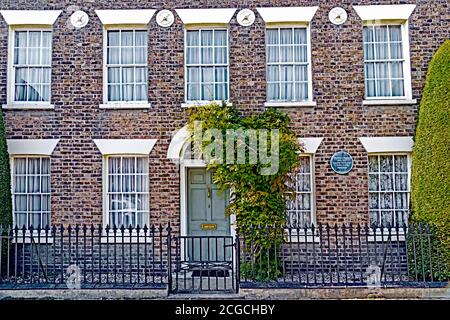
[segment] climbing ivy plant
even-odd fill
[[[256,261],[264,261],[262,270],[258,270],[258,275],[251,275],[250,266],[243,262],[240,271],[249,277],[266,278],[277,278],[281,272],[273,249],[279,249],[282,239],[280,228],[286,221],[286,202],[294,196],[292,172],[298,168],[300,154],[303,150],[295,134],[290,128],[290,119],[287,114],[271,109],[255,115],[242,115],[234,106],[214,104],[192,108],[189,114],[188,129],[191,135],[192,143],[196,152],[203,155],[207,163],[207,170],[212,170],[214,181],[222,192],[231,191],[232,197],[226,208],[226,214],[235,215],[237,228],[239,233],[245,235],[245,246],[253,248],[252,254]],[[242,148],[246,148],[244,162],[241,154],[241,161],[237,161]],[[260,155],[264,151],[268,151],[269,162]],[[250,157],[257,147],[257,162]],[[229,151],[232,146],[231,156],[236,161],[225,161],[230,155]],[[240,132],[245,134],[235,136],[229,135],[230,132]],[[212,143],[216,146],[215,152],[210,152]],[[202,138],[199,144],[195,141],[199,134]],[[217,161],[221,156],[224,161]],[[211,153],[212,156],[204,156]],[[273,140],[274,135],[277,139]],[[270,166],[272,171],[268,170]]]

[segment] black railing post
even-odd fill
[[[235,251],[236,249],[236,259],[235,263],[236,271],[236,280],[235,278],[236,283],[235,292],[236,294],[239,293],[240,283],[240,268],[241,258],[240,253],[241,255],[240,248],[240,243],[239,230],[236,226],[235,245],[236,243]]]
[[[171,230],[171,226],[169,221],[167,229],[167,251],[168,275],[168,293],[170,293],[172,289],[172,245]]]

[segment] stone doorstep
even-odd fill
[[[325,288],[291,289],[241,289],[239,294],[209,293],[177,294],[172,294],[168,295],[167,290],[155,289],[89,289],[73,290],[61,289],[51,290],[47,289],[35,290],[0,290],[0,300],[22,299],[59,300],[120,300],[129,299],[138,300],[159,299],[182,300],[221,300],[225,299],[240,300],[289,300],[348,299],[437,299],[450,300],[450,287],[445,288]]]

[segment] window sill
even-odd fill
[[[141,102],[143,103],[124,102],[122,103],[110,103],[100,104],[99,107],[101,109],[148,109],[152,106],[151,105],[150,103]]]
[[[298,102],[265,102],[264,105],[266,107],[271,107],[290,108],[298,108],[313,107],[317,106],[317,102],[315,101],[300,101]]]
[[[4,104],[2,105],[2,109],[7,110],[53,110],[55,105],[51,104],[41,104],[25,103],[23,104]]]
[[[363,105],[373,106],[388,105],[412,105],[417,104],[417,99],[391,99],[393,100],[388,99],[378,100],[375,99],[371,100],[363,100]]]
[[[384,230],[383,228],[383,235],[380,230],[377,230],[374,234],[373,230],[370,230],[368,234],[368,238],[367,238],[369,242],[385,242],[389,241],[389,229],[385,228]],[[391,228],[390,240],[393,241],[405,241],[405,237],[404,230],[399,228],[398,235],[395,228]]]
[[[25,232],[25,236],[24,236],[22,231],[18,231],[17,236],[14,231],[14,233],[11,240],[11,243],[16,244],[20,244],[24,243],[29,244],[31,243],[36,244],[49,244],[53,243],[53,237],[51,229],[48,230],[47,238],[45,231],[41,231],[39,235],[38,232],[33,232],[33,235],[28,231]]]
[[[305,238],[305,232],[303,231],[297,232],[297,230],[293,230],[290,234],[287,231],[285,234],[285,239],[286,243],[320,243],[320,237],[316,235],[312,235],[312,233],[308,231]]]
[[[146,236],[145,237],[143,230],[139,235],[136,233],[132,233],[130,236],[129,232],[124,232],[123,237],[122,239],[122,234],[120,230],[118,230],[116,236],[111,235],[112,231],[108,236],[105,234],[101,237],[100,242],[103,244],[114,244],[118,245],[123,244],[136,244],[138,243],[143,245],[147,244],[151,244],[153,238],[150,234],[150,230],[149,233],[148,231]]]
[[[189,101],[181,104],[181,107],[184,108],[188,108],[201,106],[205,106],[211,104],[216,104],[220,105],[224,102],[222,101],[217,100],[214,100],[210,101]],[[232,103],[230,102],[226,102],[227,107],[228,106],[232,106]]]

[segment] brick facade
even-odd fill
[[[171,222],[176,229],[180,223],[179,167],[166,158],[172,134],[186,124],[186,110],[180,107],[184,97],[184,66],[183,25],[178,16],[170,28],[160,28],[153,17],[148,26],[149,51],[148,60],[149,72],[148,91],[151,108],[147,110],[106,110],[98,108],[103,102],[103,27],[94,10],[143,8],[168,9],[173,12],[177,8],[249,8],[255,10],[256,20],[251,27],[242,27],[236,22],[236,13],[230,22],[229,45],[230,73],[230,100],[248,113],[262,110],[266,97],[265,24],[254,8],[266,6],[320,6],[311,23],[313,97],[318,106],[286,109],[293,120],[292,125],[299,137],[324,137],[315,157],[315,174],[316,214],[318,222],[343,223],[368,221],[367,153],[357,138],[363,136],[413,136],[419,105],[381,106],[366,106],[361,103],[364,97],[363,24],[351,5],[406,3],[402,1],[311,1],[299,0],[229,1],[160,1],[148,0],[138,1],[122,0],[114,3],[102,0],[75,1],[80,9],[88,13],[90,20],[86,27],[76,30],[67,27],[71,11],[66,10],[74,1],[51,0],[0,0],[0,9],[44,9],[63,10],[53,27],[52,102],[55,106],[54,110],[4,110],[8,139],[61,139],[51,157],[52,223],[102,223],[102,156],[92,139],[159,139],[150,155],[150,222],[164,223]],[[409,20],[409,26],[413,97],[419,104],[428,66],[433,54],[444,40],[449,38],[450,4],[445,0],[416,1],[417,6]],[[0,18],[0,104],[6,103],[8,25]],[[330,169],[329,160],[333,153],[342,149],[348,150],[354,160],[354,169],[347,175],[337,175]],[[346,24],[337,27],[328,21],[328,11],[335,6],[342,6],[349,14]]]

